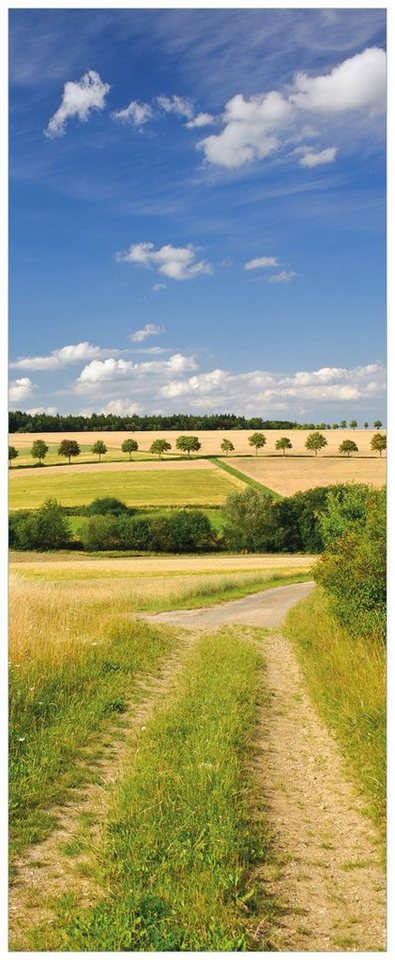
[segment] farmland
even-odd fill
[[[269,487],[284,496],[290,496],[301,490],[307,490],[315,487],[348,482],[369,483],[380,487],[386,483],[386,460],[372,456],[338,457],[323,454],[319,458],[308,456],[304,455],[273,457],[266,456],[243,458],[229,458],[227,462],[249,477]]]

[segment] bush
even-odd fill
[[[348,491],[343,500],[334,496],[328,503],[328,514],[324,521],[327,549],[316,565],[314,577],[327,590],[331,610],[341,624],[354,636],[368,636],[375,633],[384,639],[385,633],[386,599],[386,500],[385,491],[361,486]]]
[[[271,550],[275,549],[276,529],[274,506],[274,500],[268,495],[252,487],[248,487],[240,493],[232,493],[225,502],[223,513],[225,518],[224,538],[228,547],[233,550],[244,550],[250,552]]]
[[[347,485],[334,485],[330,487],[317,487],[310,490],[298,492],[292,496],[276,502],[275,507],[275,515],[278,526],[275,541],[275,548],[289,552],[321,553],[325,545],[321,521],[322,516],[325,516],[328,498],[332,493],[341,495]]]
[[[96,498],[92,503],[88,505],[85,512],[87,516],[94,516],[98,515],[103,516],[119,516],[123,514],[132,515],[135,511],[117,498],[113,497]]]
[[[122,515],[117,522],[119,549],[145,551],[152,549],[152,537],[150,521],[143,517],[135,517]]]
[[[57,550],[68,546],[71,538],[71,532],[67,521],[64,516],[61,505],[55,499],[48,499],[40,508],[34,511],[19,511],[10,517],[10,545],[22,550]]]
[[[151,529],[153,549],[165,552],[191,552],[209,549],[215,545],[215,534],[207,517],[202,511],[196,511],[180,510],[161,517],[154,518],[151,522]]]
[[[90,517],[88,521],[79,531],[79,536],[85,550],[90,551],[112,550],[119,549],[119,542],[118,521],[117,517],[110,515],[98,515]]]

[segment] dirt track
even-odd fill
[[[201,609],[173,611],[151,615],[140,615],[145,619],[152,621],[156,624],[174,624],[193,629],[211,630],[218,629],[225,625],[234,624],[264,627],[274,627],[280,624],[288,611],[294,604],[308,595],[314,585],[313,581],[297,584],[291,584],[262,591],[235,601],[227,602],[219,605]]]

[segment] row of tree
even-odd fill
[[[295,421],[279,420],[264,420],[259,417],[247,418],[233,414],[213,414],[199,415],[178,413],[170,415],[121,416],[114,414],[100,414],[94,413],[90,416],[57,414],[51,415],[43,413],[31,414],[21,411],[11,411],[9,415],[9,433],[21,432],[40,433],[50,432],[123,431],[131,432],[140,431],[197,430],[237,430],[241,429],[262,430],[268,429],[284,430],[303,429],[316,430],[347,428],[357,429],[358,424],[355,418],[348,423],[344,419],[338,423],[309,423],[299,424]],[[381,429],[383,423],[377,419],[373,425],[375,429]],[[369,425],[365,420],[364,427],[368,429]]]

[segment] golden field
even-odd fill
[[[386,459],[375,456],[336,457],[332,456],[293,456],[241,458],[229,458],[228,462],[238,470],[280,494],[286,496],[315,487],[348,482],[369,483],[380,487],[386,484]]]

